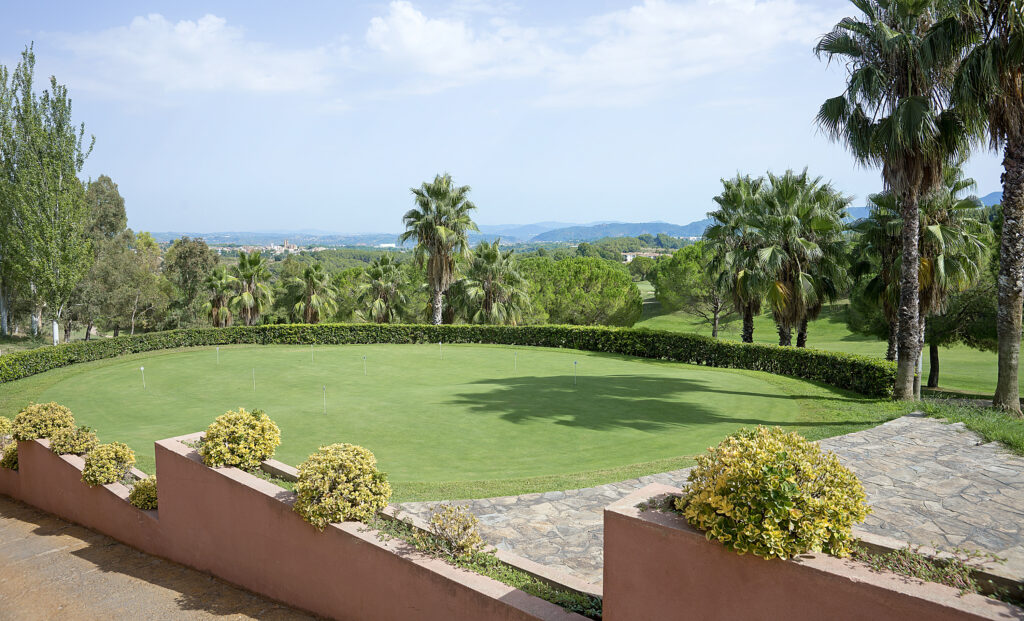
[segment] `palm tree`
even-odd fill
[[[332,282],[330,274],[326,272],[321,263],[317,262],[304,268],[302,277],[293,278],[291,284],[301,290],[300,299],[292,306],[292,314],[294,318],[308,324],[317,324],[324,318],[333,315],[337,310],[337,297],[338,293]]]
[[[817,56],[844,62],[848,72],[847,89],[842,95],[825,101],[816,117],[819,124],[833,139],[844,143],[862,165],[881,166],[884,184],[898,197],[903,221],[902,256],[918,257],[919,200],[940,184],[944,164],[968,150],[969,132],[960,114],[949,107],[951,77],[963,50],[962,42],[948,36],[947,28],[933,28],[939,19],[938,0],[851,0],[862,15],[842,20],[816,44]],[[918,260],[901,263],[897,376],[893,394],[898,399],[914,399],[914,377],[920,363],[919,285]]]
[[[763,289],[761,276],[755,263],[749,261],[749,247],[751,242],[746,225],[746,214],[758,208],[763,200],[763,180],[737,175],[735,179],[723,180],[723,192],[713,199],[720,208],[707,214],[714,222],[707,228],[704,235],[712,251],[713,271],[721,277],[720,288],[729,295],[737,312],[742,316],[741,340],[746,343],[753,343],[754,317],[761,312]]]
[[[854,225],[851,229],[859,235],[851,256],[855,258],[850,268],[851,276],[858,280],[867,279],[864,289],[864,296],[880,308],[888,329],[886,360],[896,361],[898,328],[897,310],[899,302],[899,257],[901,246],[902,222],[896,200],[890,191],[869,196],[870,211],[868,216]]]
[[[204,279],[203,286],[207,292],[209,299],[203,308],[211,320],[213,327],[226,327],[231,325],[233,319],[229,304],[237,279],[229,273],[225,266],[218,266]]]
[[[256,324],[261,314],[272,304],[273,296],[270,288],[265,281],[269,280],[270,274],[266,261],[258,250],[247,253],[241,251],[238,264],[233,267],[233,275],[236,280],[236,293],[230,301],[230,305],[237,315],[246,326],[251,326]]]
[[[529,309],[529,299],[524,278],[519,274],[512,250],[501,251],[499,239],[491,243],[481,242],[474,251],[471,263],[466,273],[466,278],[458,282],[456,297],[457,305],[469,323],[517,325],[522,321],[523,313]]]
[[[944,185],[924,199],[921,204],[920,310],[923,346],[925,318],[944,313],[949,296],[974,286],[980,278],[988,258],[988,242],[991,232],[990,226],[980,216],[984,206],[976,196],[963,196],[976,187],[973,179],[964,177],[960,165],[948,167],[944,174]],[[928,386],[935,387],[938,381],[938,346],[933,342],[930,346],[931,369]],[[920,397],[920,378],[915,385],[915,391]]]
[[[766,286],[765,291],[778,329],[781,347],[790,345],[794,328],[798,329],[798,345],[805,345],[808,320],[820,312],[824,299],[837,297],[841,282],[845,277],[845,267],[841,264],[845,255],[842,239],[843,220],[848,199],[818,178],[810,178],[806,169],[800,173],[789,171],[780,176],[769,173],[767,185],[763,191],[763,199],[745,214],[745,225],[750,242],[743,252],[747,255],[744,263],[756,265]]]
[[[378,323],[391,323],[400,321],[405,312],[407,301],[405,290],[407,279],[400,265],[392,254],[385,254],[372,262],[366,271],[367,282],[359,288],[358,300],[363,309],[358,313],[365,319]]]
[[[1021,415],[1019,391],[1019,354],[1022,329],[1022,302],[1024,298],[1024,4],[1019,0],[963,0],[963,13],[948,22],[951,30],[959,30],[961,37],[973,35],[976,43],[960,65],[954,85],[954,100],[970,111],[987,131],[990,146],[995,150],[1003,147],[1004,161],[1002,210],[1003,216],[999,258],[997,330],[998,336],[998,380],[993,402],[996,407]]]
[[[415,237],[417,244],[415,250],[416,261],[421,265],[426,265],[427,280],[431,288],[432,298],[433,324],[441,325],[443,317],[443,296],[456,278],[456,259],[469,257],[468,232],[479,230],[469,215],[476,207],[467,197],[471,189],[469,186],[454,186],[451,174],[437,175],[432,182],[425,182],[418,188],[412,188],[416,207],[408,211],[403,218],[406,229],[399,238],[402,243]]]

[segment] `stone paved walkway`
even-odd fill
[[[909,415],[871,429],[820,441],[822,448],[834,451],[863,481],[873,513],[861,527],[865,531],[939,549],[967,548],[984,550],[1007,559],[1006,568],[1024,577],[1024,460],[994,443],[987,444],[960,424],[948,425],[933,419]],[[683,486],[688,470],[684,469],[586,489],[464,501],[480,520],[483,537],[496,548],[508,550],[542,564],[561,566],[590,582],[600,582],[602,567],[602,507],[651,482]],[[408,503],[398,506],[406,513],[426,517],[433,503]]]

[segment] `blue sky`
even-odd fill
[[[821,101],[842,91],[843,69],[817,61],[811,50],[817,38],[854,8],[844,0],[669,0],[521,2],[498,0],[454,0],[445,2],[106,2],[20,3],[6,8],[0,28],[0,64],[14,65],[23,46],[34,40],[39,78],[53,74],[70,88],[76,116],[97,139],[84,173],[111,175],[126,199],[130,225],[137,230],[196,231],[316,229],[355,233],[399,230],[401,216],[410,206],[409,188],[446,170],[460,183],[472,185],[480,224],[605,220],[689,222],[703,217],[724,176],[808,167],[863,203],[866,195],[881,188],[878,171],[857,168],[843,149],[819,134],[812,121]],[[979,152],[968,165],[982,195],[999,189],[1000,158]]]

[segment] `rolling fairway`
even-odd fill
[[[283,429],[277,459],[296,465],[323,443],[350,442],[371,448],[394,484],[398,499],[480,496],[577,487],[686,466],[693,456],[742,426],[761,424],[781,425],[817,438],[867,427],[902,413],[900,406],[861,398],[838,390],[756,372],[719,369],[568,350],[476,345],[444,345],[442,355],[436,345],[300,346],[236,346],[219,348],[201,348],[150,353],[68,367],[0,386],[0,415],[12,415],[29,401],[57,401],[71,408],[79,422],[96,429],[102,441],[123,440],[136,450],[141,468],[152,471],[153,440],[203,430],[218,414],[239,407],[264,409]]]

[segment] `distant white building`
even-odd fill
[[[623,252],[622,254],[624,263],[629,263],[638,257],[644,257],[656,259],[662,256],[667,256],[672,253],[644,252]]]
[[[395,243],[382,243],[377,245],[378,248],[395,248],[397,247]]]

